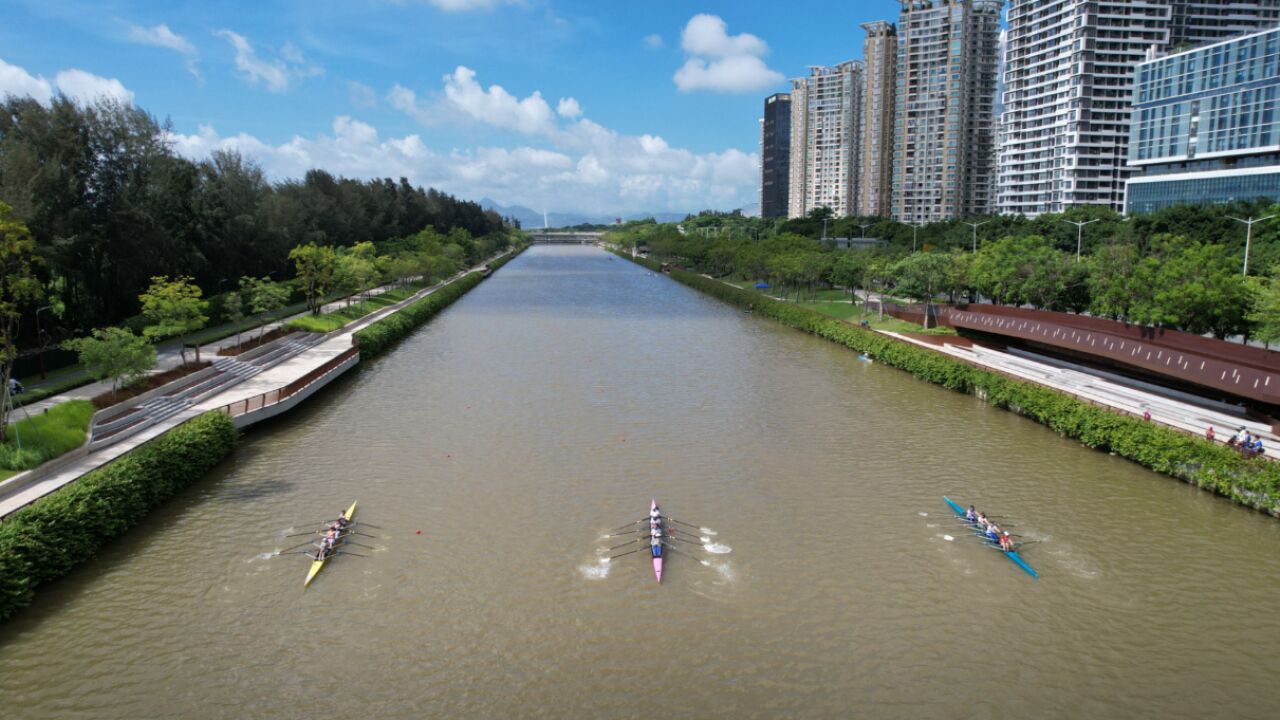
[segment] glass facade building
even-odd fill
[[[1128,213],[1147,213],[1177,204],[1214,204],[1261,198],[1280,200],[1280,27],[1148,61],[1137,66],[1128,165],[1141,173],[1128,181],[1125,206]]]

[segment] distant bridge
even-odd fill
[[[600,232],[570,231],[536,231],[528,231],[534,244],[593,244],[598,242],[604,233]]]

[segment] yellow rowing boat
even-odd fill
[[[314,559],[304,582],[304,588],[307,587],[318,574],[328,558],[332,553],[319,559]],[[349,521],[353,521],[353,517],[358,503],[354,501],[346,512],[346,517]],[[335,542],[335,549],[335,553],[337,545]]]

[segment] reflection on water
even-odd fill
[[[800,717],[1272,717],[1278,696],[1280,536],[1276,522],[1061,438],[1039,426],[723,305],[593,248],[548,247],[529,250],[400,347],[327,390],[284,419],[250,434],[234,458],[88,565],[42,594],[37,606],[0,629],[0,698],[16,717],[404,717],[639,717]],[[675,517],[703,527],[704,547],[668,559],[660,586],[642,552],[604,564],[596,552],[609,529],[641,516],[655,496]],[[372,528],[361,557],[337,557],[305,592],[306,558],[268,555],[293,543],[295,528],[332,516],[355,498]],[[1037,582],[962,531],[941,501],[944,494],[1007,517],[1032,544],[1024,555],[1043,577]]]

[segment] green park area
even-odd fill
[[[90,401],[74,400],[58,404],[46,412],[28,415],[19,410],[17,422],[10,423],[5,434],[5,439],[0,445],[0,481],[22,471],[28,470],[77,448],[84,443],[94,409]]]

